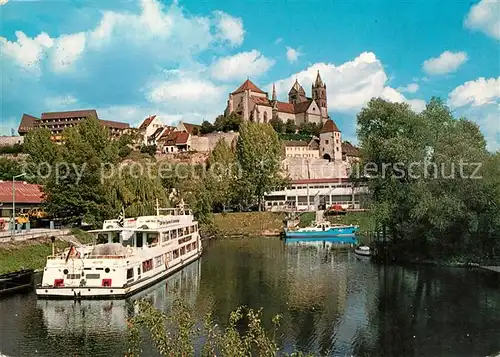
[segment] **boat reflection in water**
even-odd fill
[[[112,331],[122,331],[127,329],[127,319],[132,318],[138,311],[138,307],[135,303],[142,298],[149,301],[158,309],[162,311],[171,306],[174,299],[180,295],[191,305],[195,303],[198,293],[200,278],[200,260],[197,260],[171,276],[155,285],[124,300],[83,300],[79,301],[63,300],[37,300],[37,308],[43,311],[44,323],[49,333],[83,333],[91,331],[95,333],[100,331],[108,333]]]
[[[352,247],[357,244],[356,236],[352,235],[353,236],[337,237],[324,237],[301,239],[303,238],[285,238],[285,245],[304,246],[322,248],[348,248]]]

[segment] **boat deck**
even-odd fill
[[[481,268],[495,272],[500,273],[500,266],[481,266]]]

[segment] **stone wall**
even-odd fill
[[[239,133],[231,132],[226,133],[222,132],[220,133],[213,133],[207,134],[203,136],[191,136],[191,150],[198,152],[211,152],[214,148],[219,140],[223,137],[230,146],[238,137]]]
[[[24,137],[20,136],[0,136],[0,147],[8,146],[12,146],[16,144],[22,144],[24,141]]]
[[[283,167],[288,173],[290,179],[307,179],[332,178],[348,178],[348,173],[349,163],[345,162],[329,162],[328,160],[320,159],[292,158],[287,158],[283,160]]]

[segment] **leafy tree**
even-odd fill
[[[155,145],[143,145],[140,150],[142,154],[143,153],[146,153],[150,155],[151,157],[155,158],[155,157],[157,150],[157,146]]]
[[[44,187],[46,209],[53,216],[62,218],[71,223],[77,223],[83,221],[96,225],[109,216],[107,196],[107,189],[103,183],[101,173],[102,168],[106,165],[115,165],[118,161],[118,149],[109,136],[109,131],[95,118],[89,117],[78,125],[67,129],[63,133],[64,142],[61,147],[57,170],[52,170],[50,177]]]
[[[200,131],[198,128],[199,127],[193,127],[192,131],[192,135],[196,135],[195,136],[199,135]]]
[[[12,180],[13,177],[22,173],[22,169],[18,162],[14,160],[7,159],[7,158],[0,157],[0,180],[5,180],[3,181]]]
[[[128,156],[132,151],[132,148],[134,144],[134,139],[132,135],[128,134],[125,134],[121,135],[117,142],[118,148],[118,154],[120,158],[124,158]]]
[[[217,143],[209,158],[209,163],[207,180],[212,196],[213,204],[222,206],[224,210],[231,201],[234,195],[235,183],[236,175],[238,174],[236,166],[236,156],[230,146],[224,138],[221,138]]]
[[[202,134],[206,134],[211,133],[215,130],[213,124],[205,120],[205,121],[202,122],[200,132]]]
[[[241,176],[239,180],[239,185],[246,188],[248,198],[256,197],[261,209],[261,202],[264,194],[282,181],[280,174],[280,166],[282,151],[281,143],[276,133],[270,124],[248,123],[243,123],[240,129],[240,134],[237,144],[237,157],[241,170]]]
[[[24,150],[29,156],[29,161],[38,164],[46,163],[50,165],[54,164],[58,157],[58,150],[57,146],[51,139],[52,134],[50,130],[46,128],[39,128],[41,129],[34,130],[30,132],[25,136],[24,145]]]
[[[23,152],[23,144],[19,144],[17,143],[11,146],[4,146],[0,147],[0,154],[18,154]]]
[[[285,125],[283,121],[277,116],[273,116],[273,117],[270,121],[270,123],[274,129],[277,133],[283,133],[285,130]]]
[[[285,132],[289,134],[294,134],[296,132],[296,128],[295,121],[292,119],[288,119],[285,125]]]
[[[234,112],[233,112],[228,115],[229,116],[220,115],[215,119],[214,126],[215,130],[218,131],[228,132],[231,131],[239,131],[240,125],[241,125],[243,121],[241,116]]]
[[[361,143],[363,164],[369,164],[378,170],[370,174],[369,187],[374,203],[373,210],[378,222],[389,228],[394,246],[400,249],[398,256],[413,254],[433,258],[466,256],[470,259],[483,259],[485,252],[492,256],[500,246],[498,238],[498,199],[494,198],[500,186],[500,181],[493,179],[495,172],[494,163],[498,163],[497,158],[486,151],[485,141],[477,125],[463,118],[456,120],[441,100],[433,98],[421,114],[414,113],[407,104],[393,103],[374,98],[358,115],[358,136]],[[483,179],[473,179],[477,166],[482,166]]]

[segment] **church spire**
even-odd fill
[[[272,101],[276,101],[277,99],[275,85],[273,82],[272,100]]]
[[[317,75],[315,83],[315,87],[323,87],[324,85],[320,75],[319,70],[317,71]]]

